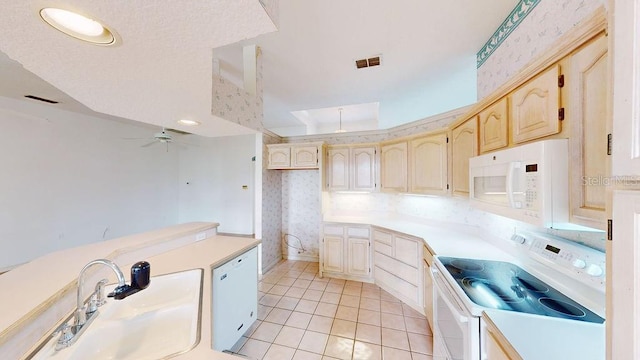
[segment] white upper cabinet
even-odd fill
[[[323,143],[309,143],[293,144],[285,143],[283,144],[271,144],[267,145],[268,151],[268,169],[318,169],[320,165],[319,159],[319,155],[323,148]]]
[[[409,144],[409,193],[423,193],[444,194],[448,192],[447,173],[447,133],[440,133],[412,139]]]
[[[326,178],[326,189],[330,191],[342,191],[346,190],[365,191],[372,191],[376,190],[377,180],[376,161],[377,150],[376,146],[370,146],[357,146],[341,147],[343,146],[330,147],[327,151]]]
[[[408,155],[407,150],[408,146],[406,141],[402,142],[390,144],[381,146],[381,190],[386,191],[407,192],[407,171]]]

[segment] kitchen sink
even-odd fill
[[[168,358],[188,351],[197,345],[200,335],[202,281],[203,269],[194,269],[170,274],[152,277],[148,288],[121,301],[110,300],[98,310],[99,314],[86,330],[72,346],[59,350],[55,349],[58,336],[52,336],[30,359],[59,359],[64,360],[87,359],[98,360],[105,359],[136,360]],[[112,291],[115,285],[105,287],[107,292]]]

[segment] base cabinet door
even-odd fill
[[[342,236],[330,235],[325,235],[323,241],[323,263],[324,271],[340,273],[344,272],[344,240]]]
[[[431,268],[433,257],[429,250],[424,245],[423,250],[423,269],[424,297],[423,295],[424,303],[425,315],[430,326],[433,331],[433,316],[434,312],[433,307],[433,281],[431,275]]]
[[[370,272],[370,254],[369,250],[370,246],[370,239],[356,238],[349,237],[347,240],[347,245],[348,249],[347,253],[348,257],[348,274],[356,276],[368,276]]]
[[[328,223],[323,226],[323,235],[320,250],[320,255],[322,260],[320,264],[320,272],[321,276],[325,276],[357,281],[371,282],[371,260],[370,231],[369,226]]]

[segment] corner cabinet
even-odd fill
[[[408,145],[406,141],[402,142],[381,145],[381,191],[398,192],[407,192],[407,169],[408,159],[407,155]]]
[[[469,192],[469,158],[477,156],[478,152],[477,140],[478,134],[478,124],[477,117],[474,116],[453,129],[451,133],[451,162],[452,194],[462,196],[468,196]]]
[[[517,144],[559,133],[561,131],[560,104],[559,78],[560,72],[560,66],[557,64],[552,66],[533,79],[528,81],[513,92],[509,97],[511,106],[510,113],[510,117],[512,125],[512,134],[513,142]]]
[[[447,180],[447,146],[448,138],[446,132],[442,132],[409,140],[409,158],[408,162],[409,174],[409,193],[415,193],[438,194],[446,194],[449,188]]]
[[[327,151],[326,172],[326,189],[329,191],[343,191],[347,190],[360,191],[375,191],[377,187],[377,146],[358,146],[338,147],[329,147]]]
[[[508,102],[506,96],[479,113],[479,143],[480,153],[482,153],[506,147],[508,144]]]
[[[423,265],[423,240],[407,235],[393,232],[374,227],[372,230],[374,243],[374,273],[375,283],[413,308],[420,313],[424,312],[423,295],[424,297],[423,278],[424,269]]]
[[[320,250],[320,277],[325,276],[351,280],[371,282],[371,249],[370,231],[369,226],[325,223],[322,228],[322,236]]]
[[[607,156],[607,97],[608,91],[607,40],[606,36],[601,36],[570,56],[566,81],[568,89],[568,97],[570,106],[568,114],[571,122],[571,132],[569,140],[570,148],[571,173],[570,182],[571,222],[598,229],[606,230],[606,180],[610,174]]]
[[[319,155],[323,148],[323,143],[310,143],[292,144],[286,143],[284,144],[271,144],[267,145],[268,151],[268,169],[319,169]]]

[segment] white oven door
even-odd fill
[[[480,325],[479,318],[472,315],[456,300],[456,296],[447,284],[445,279],[438,269],[434,266],[432,270],[434,282],[434,359],[463,360],[480,360]]]

